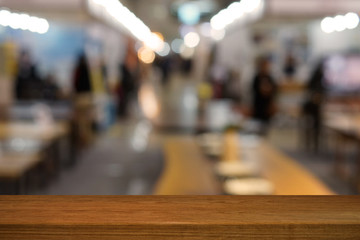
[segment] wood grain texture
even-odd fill
[[[258,197],[245,196],[241,197],[218,196],[84,196],[1,196],[0,201],[0,239],[7,239],[106,239],[246,239],[250,238],[263,239],[360,239],[360,198],[348,196],[280,196]]]

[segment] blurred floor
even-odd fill
[[[77,164],[72,168],[63,171],[57,180],[49,184],[46,188],[31,194],[69,195],[143,195],[152,193],[152,189],[157,179],[161,172],[163,164],[163,159],[161,153],[161,149],[155,144],[150,144],[146,150],[142,152],[138,152],[133,149],[131,142],[133,132],[134,134],[136,123],[131,124],[123,122],[119,122],[107,133],[100,137],[92,147],[82,152],[79,157]]]

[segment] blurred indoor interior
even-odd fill
[[[360,1],[355,0],[70,0],[0,0],[0,194],[93,195],[301,195],[360,194],[360,28],[359,23]]]

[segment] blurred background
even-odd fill
[[[360,190],[360,32],[359,22],[360,1],[354,0],[120,0],[0,0],[0,194],[100,195],[212,195],[216,194],[237,195],[303,195],[358,194]]]

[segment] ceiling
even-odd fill
[[[202,15],[201,21],[209,21],[209,19],[219,11],[229,5],[230,3],[236,0],[128,0],[126,1],[122,0],[121,2],[125,5],[144,21],[153,31],[161,32],[165,36],[166,40],[171,40],[179,36],[179,28],[181,24],[178,20],[177,11],[177,7],[183,3],[192,2],[201,2],[205,5],[212,6],[211,11],[206,14]]]
[[[236,0],[119,0],[140,18],[154,31],[162,32],[165,37],[165,40],[170,41],[179,36],[179,28],[180,24],[177,17],[176,8],[179,4],[189,2],[200,2],[206,5],[212,5],[212,10],[206,14],[202,15],[201,21],[207,21],[220,10],[226,7]],[[266,10],[264,18],[266,21],[270,18],[285,19],[320,18],[329,15],[333,15],[341,13],[345,13],[351,11],[360,13],[360,0],[270,0],[266,0]],[[74,18],[82,18],[86,17],[86,11],[85,4],[86,0],[0,0],[0,6],[8,7],[15,10],[35,13],[40,16],[55,18],[59,18],[70,21]]]

